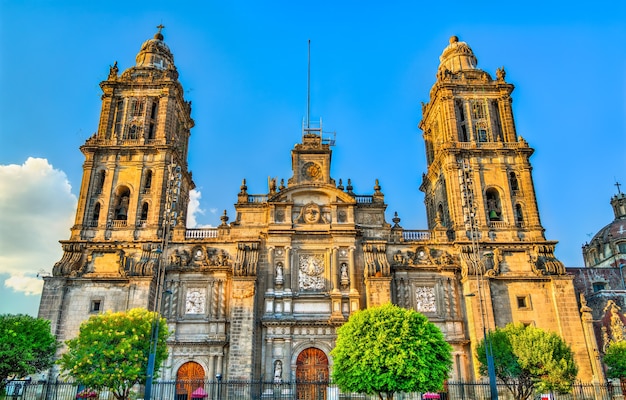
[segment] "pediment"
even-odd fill
[[[298,187],[292,188],[287,188],[283,190],[270,199],[269,202],[287,202],[296,205],[303,205],[311,203],[322,205],[326,205],[334,203],[356,204],[355,198],[348,194],[334,187],[311,185],[299,185]]]

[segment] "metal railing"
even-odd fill
[[[344,393],[332,382],[283,382],[239,381],[189,380],[187,381],[158,381],[153,383],[152,396],[154,400],[329,400],[378,400],[378,396],[355,393]],[[79,400],[76,395],[86,387],[72,382],[49,382],[9,381],[5,388],[5,393],[0,393],[0,399],[13,400]],[[450,381],[445,384],[444,392],[436,393],[395,393],[394,400],[418,400],[429,399],[452,400],[481,400],[490,398],[490,387],[488,382],[454,382]],[[536,400],[544,399],[559,400],[611,400],[624,397],[619,383],[607,383],[600,384],[575,383],[569,393],[536,393],[529,399]],[[499,398],[505,400],[511,400],[514,398],[503,383],[497,383]],[[84,400],[116,400],[109,390],[98,390],[98,397]],[[134,385],[130,399],[138,400],[143,398],[143,385]]]

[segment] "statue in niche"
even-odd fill
[[[345,288],[349,285],[348,267],[346,263],[342,263],[340,269],[340,282],[341,286]]]
[[[277,359],[274,363],[274,382],[277,383],[282,383],[282,361],[278,360]]]
[[[279,285],[283,284],[284,280],[283,273],[283,264],[280,262],[276,264],[275,273],[275,284]]]

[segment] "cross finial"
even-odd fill
[[[616,181],[615,186],[617,187],[618,193],[618,194],[622,194],[621,193],[620,187],[621,185],[620,183]]]
[[[166,27],[162,24],[161,24],[157,26],[158,30],[158,33],[161,33],[162,29]]]

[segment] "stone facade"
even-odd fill
[[[50,318],[54,331],[61,341],[77,334],[79,324],[93,313],[137,307],[160,308],[173,334],[169,340],[170,354],[160,373],[166,379],[184,377],[282,381],[326,379],[332,367],[331,351],[338,327],[360,309],[390,302],[422,312],[441,329],[454,350],[453,381],[478,379],[473,350],[486,330],[512,322],[523,322],[558,332],[573,346],[583,382],[594,377],[572,280],[553,253],[556,241],[546,241],[539,217],[529,159],[533,151],[516,132],[511,107],[512,85],[506,82],[504,69],[497,70],[496,79],[476,67],[476,58],[468,45],[453,38],[444,51],[429,102],[422,107],[422,121],[428,164],[422,183],[428,218],[428,230],[405,230],[396,215],[389,224],[385,219],[386,200],[377,180],[371,194],[354,194],[351,183],[331,178],[331,142],[323,138],[321,124],[308,124],[291,152],[292,176],[286,181],[271,180],[267,194],[249,194],[244,180],[236,197],[236,216],[231,223],[225,214],[219,227],[207,229],[184,228],[189,190],[195,187],[186,163],[189,133],[193,125],[190,103],[185,101],[172,55],[160,32],[143,44],[134,66],[119,74],[116,64],[101,86],[104,93],[98,132],[81,147],[86,159],[76,220],[69,240],[63,242],[64,255],[45,282],[39,317]]]

